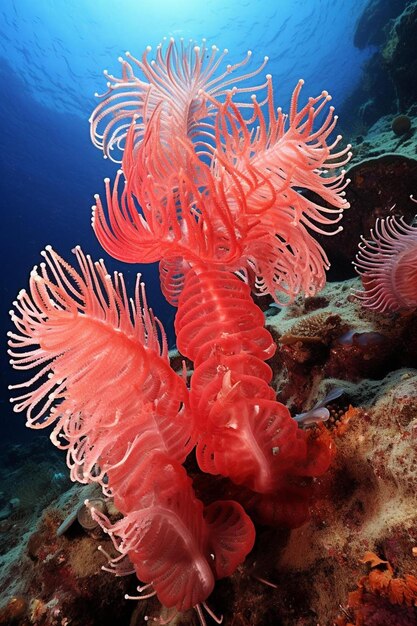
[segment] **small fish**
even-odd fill
[[[325,421],[330,417],[330,413],[326,406],[330,402],[340,397],[345,391],[343,388],[336,388],[331,391],[309,411],[298,414],[294,416],[295,421],[304,426],[310,426],[316,423]]]

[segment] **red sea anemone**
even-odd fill
[[[277,348],[249,291],[271,294],[276,301],[289,303],[300,293],[313,294],[324,285],[327,257],[312,235],[338,222],[347,207],[343,166],[350,158],[349,147],[335,150],[341,138],[330,139],[337,120],[332,107],[321,117],[331,97],[325,92],[299,106],[302,81],[295,87],[288,116],[274,107],[271,75],[257,88],[249,84],[266,64],[242,76],[235,74],[252,56],[216,75],[225,53],[172,41],[158,47],[155,60],[148,61],[149,48],[140,60],[122,61],[122,78],[108,77],[108,91],[90,119],[93,141],[109,157],[120,149],[124,158],[113,189],[106,180],[106,207],[97,196],[92,223],[101,245],[114,257],[131,263],[159,261],[162,289],[168,300],[178,308],[175,324],[179,351],[195,362],[190,388],[169,366],[164,331],[147,307],[144,288],[138,282],[133,300],[128,299],[121,274],[108,275],[103,262],[94,263],[76,247],[79,273],[47,246],[44,264],[32,271],[29,292],[20,292],[11,315],[17,330],[9,335],[12,364],[18,369],[41,368],[28,382],[21,384],[14,410],[26,411],[28,425],[39,429],[54,423],[53,442],[65,450],[73,481],[100,483],[104,494],[112,497],[123,518],[113,525],[98,510],[92,513],[112,539],[120,555],[110,561],[109,570],[126,574],[126,561],[144,584],[142,599],[156,594],[163,604],[181,611],[195,606],[203,625],[202,608],[217,579],[232,574],[254,545],[254,525],[241,505],[233,501],[218,501],[205,507],[197,498],[182,463],[194,445],[201,470],[222,475],[244,487],[244,500],[261,520],[299,525],[307,517],[310,480],[326,471],[333,456],[332,440],[303,431],[276,397],[268,361]],[[266,95],[262,102],[244,96],[264,88]],[[135,77],[133,67],[140,68],[145,80]],[[118,188],[123,176],[127,181],[120,195]]]
[[[240,102],[238,97],[255,88],[240,85],[241,81],[258,73],[263,66],[245,76],[228,76],[243,64],[229,67],[218,79],[211,78],[222,57],[215,62],[214,51],[204,67],[199,48],[180,45],[180,50],[170,41],[165,56],[159,47],[155,61],[149,63],[146,52],[139,66],[149,83],[136,79],[130,65],[124,62],[122,79],[113,78],[104,100],[96,109],[91,119],[94,142],[110,155],[113,145],[124,150],[122,168],[126,184],[120,196],[118,190],[122,173],[117,176],[113,191],[106,180],[106,209],[97,195],[93,218],[93,226],[101,244],[112,256],[126,262],[147,262],[160,261],[164,292],[176,304],[183,279],[177,280],[175,285],[168,283],[171,276],[181,277],[189,266],[202,261],[255,277],[254,292],[271,295],[278,302],[288,303],[300,292],[312,296],[324,286],[327,256],[310,232],[321,232],[341,220],[343,210],[349,206],[344,196],[345,180],[342,168],[350,158],[349,147],[336,151],[341,137],[329,140],[337,122],[332,106],[319,121],[331,98],[326,91],[299,107],[302,80],[294,89],[288,116],[274,107],[271,75],[261,87],[266,89],[265,99],[259,104],[253,94],[250,102]],[[331,207],[309,199],[305,191],[313,192]],[[100,135],[97,129],[102,123],[104,127]],[[242,110],[251,114],[243,117]],[[191,80],[192,68],[196,76]]]
[[[123,575],[133,570],[165,606],[183,610],[195,607],[204,625],[201,607],[214,587],[215,579],[231,575],[252,548],[254,541],[254,526],[239,503],[231,501],[215,502],[206,507],[195,496],[190,478],[181,464],[195,443],[195,430],[184,381],[169,366],[165,334],[147,306],[143,284],[137,281],[134,298],[129,301],[121,274],[109,275],[102,261],[95,263],[77,247],[75,252],[81,271],[77,272],[48,246],[44,254],[45,262],[31,272],[29,291],[20,292],[11,315],[17,331],[9,333],[11,364],[19,370],[39,369],[33,378],[10,388],[24,390],[21,395],[13,399],[15,412],[26,411],[28,425],[33,428],[55,427],[51,437],[56,446],[67,451],[67,460],[72,479],[83,483],[98,482],[106,495],[112,497],[123,518],[113,525],[99,511],[92,509],[93,516],[111,537],[120,556],[110,560],[109,569]]]

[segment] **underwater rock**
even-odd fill
[[[332,238],[326,238],[325,244],[322,236],[318,236],[320,243],[324,245],[331,264],[331,268],[328,275],[330,280],[340,280],[350,278],[356,274],[351,262],[356,256],[361,234],[367,237],[377,218],[389,215],[403,216],[409,224],[415,216],[416,206],[409,196],[417,193],[417,160],[397,155],[387,154],[376,158],[370,158],[352,166],[347,172],[351,182],[347,190],[347,197],[351,205],[350,209],[345,213],[343,221],[343,230]]]
[[[360,282],[358,278],[347,281],[328,283],[321,293],[323,308],[313,313],[306,311],[307,301],[297,300],[292,306],[278,310],[275,316],[268,318],[268,327],[277,338],[278,350],[269,362],[274,372],[274,384],[281,400],[286,402],[293,414],[311,409],[332,387],[346,387],[345,382],[382,378],[394,369],[402,367],[417,367],[417,315],[383,315],[363,308],[361,304],[352,294]],[[324,388],[320,383],[327,378],[338,379]]]
[[[354,157],[357,145],[356,136],[366,137],[369,128],[385,115],[394,115],[398,113],[395,84],[388,73],[380,52],[375,52],[364,64],[360,81],[350,95],[347,96],[340,108],[344,134],[347,141],[348,136],[353,146],[353,153]]]
[[[105,557],[97,550],[98,541],[86,535],[79,525],[62,537],[57,537],[56,530],[69,511],[77,510],[86,497],[94,498],[94,485],[74,486],[66,477],[64,482],[60,477],[64,462],[63,457],[50,450],[50,443],[47,437],[41,437],[22,446],[5,447],[5,454],[0,450],[0,476],[3,492],[3,503],[19,499],[21,505],[12,511],[10,517],[0,522],[0,624],[7,626],[61,626],[65,624],[73,626],[108,626],[118,623],[129,623],[129,616],[134,607],[124,601],[124,593],[134,591],[135,585],[127,579],[115,579],[110,575],[103,575],[100,567],[106,563]],[[108,551],[112,550],[109,540],[100,540]]]
[[[6,605],[0,609],[0,626],[11,626],[19,621],[26,613],[27,608],[27,604],[25,598],[21,596],[15,596],[10,598]]]
[[[107,508],[105,500],[98,497],[87,500],[79,509],[77,513],[77,518],[79,523],[82,527],[87,533],[92,533],[98,529],[99,527],[97,520],[92,517],[91,512],[92,507],[100,513],[105,514],[107,513]]]
[[[286,402],[293,394],[293,389],[297,390],[298,400],[296,404],[298,410],[302,402],[301,398],[308,392],[314,373],[324,367],[329,357],[331,345],[335,339],[344,333],[347,328],[346,322],[335,312],[328,309],[317,313],[307,314],[296,320],[292,326],[279,336],[278,342],[279,349],[274,360],[275,366],[286,378],[280,389],[280,398]]]
[[[13,584],[10,579],[8,588],[2,590],[0,605],[4,606],[0,613],[0,617],[4,614],[9,615],[11,606],[15,607],[7,597],[22,597],[21,608],[18,615],[13,622],[0,622],[1,624],[25,626],[29,624],[47,626],[61,626],[70,624],[74,626],[109,626],[116,623],[129,623],[129,617],[135,606],[124,601],[124,593],[134,591],[134,581],[102,574],[101,568],[106,562],[105,557],[98,550],[98,543],[95,538],[82,534],[58,537],[56,532],[61,516],[57,509],[48,509],[44,514],[35,531],[31,533],[22,554],[9,563],[9,571],[13,573],[19,592],[12,595],[9,591]],[[112,543],[106,538],[102,543],[106,552],[112,552]]]
[[[398,16],[404,6],[404,0],[370,0],[358,20],[356,26],[354,37],[354,44],[357,48],[362,49],[370,45],[379,45],[384,42],[385,36],[385,31],[388,21]]]
[[[85,503],[87,498],[91,502],[100,502],[99,507],[104,513],[106,508],[103,498],[95,498],[93,497],[100,493],[96,484],[91,484],[86,486],[82,490],[82,496],[85,500],[78,503],[73,510],[71,510],[67,516],[58,527],[57,532],[58,537],[67,533],[76,521],[87,531],[88,530],[95,529],[98,525],[92,518],[88,508]]]
[[[355,136],[365,136],[370,128],[382,117],[388,115],[395,116],[401,114],[415,116],[416,82],[411,79],[416,73],[417,57],[417,39],[415,35],[417,23],[417,2],[375,0],[369,3],[358,23],[355,38],[355,45],[361,49],[373,44],[379,47],[364,64],[360,81],[352,92],[345,100],[340,109],[340,114],[344,127],[344,134],[350,136],[351,143],[355,147]]]
[[[393,125],[394,121],[398,117],[391,114],[378,119],[361,138],[360,142],[355,138],[355,149],[350,168],[352,169],[355,165],[373,158],[389,155],[395,155],[406,158],[415,159],[417,154],[417,148],[415,136],[417,125],[414,115],[409,115],[411,126],[407,133],[400,135],[396,135],[393,130]]]
[[[19,498],[14,497],[16,498],[11,498],[0,510],[0,521],[4,520],[10,517],[13,513],[15,511],[19,508],[20,504],[20,502]]]
[[[417,81],[410,79],[416,75],[417,67],[417,38],[416,34],[417,22],[417,2],[409,2],[402,13],[391,23],[386,40],[381,50],[382,56],[391,80],[395,83],[398,110],[406,111],[412,105],[417,101]]]
[[[354,381],[364,378],[381,378],[389,372],[397,345],[391,338],[375,331],[363,332],[356,332],[352,330],[338,338],[333,344],[328,361],[325,366],[325,373],[328,377]]]
[[[411,132],[412,125],[411,118],[407,115],[398,115],[392,120],[391,127],[394,134],[398,136],[406,135]]]

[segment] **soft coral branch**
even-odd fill
[[[215,128],[216,136],[212,165],[215,176],[221,177],[226,197],[236,197],[236,186],[240,189],[241,200],[247,220],[247,234],[242,243],[243,249],[242,255],[255,272],[257,292],[270,294],[279,302],[291,301],[300,291],[312,296],[324,286],[328,260],[322,248],[312,236],[310,231],[326,234],[339,233],[340,226],[329,232],[324,229],[340,222],[343,210],[350,206],[344,197],[345,181],[343,167],[350,159],[350,146],[334,152],[342,137],[338,136],[331,144],[327,142],[337,122],[332,106],[321,125],[317,120],[331,97],[325,92],[315,98],[310,98],[305,106],[298,110],[298,102],[303,80],[299,82],[293,93],[289,116],[283,114],[280,108],[274,112],[271,76],[267,76],[269,122],[260,106],[253,97],[254,114],[250,121],[245,121],[233,101],[233,91],[229,94],[225,102],[219,105]],[[323,204],[317,204],[305,193],[312,192],[322,199]],[[329,174],[336,168],[340,173]]]
[[[290,475],[319,475],[326,470],[331,459],[331,450],[325,446],[310,451],[308,434],[299,428],[286,407],[276,400],[274,390],[269,386],[272,376],[271,368],[263,362],[275,353],[275,345],[270,334],[264,327],[263,314],[251,299],[249,287],[228,271],[217,269],[207,270],[199,268],[188,271],[175,322],[178,349],[194,362],[194,372],[191,383],[190,400],[199,434],[197,448],[197,458],[202,471],[229,477],[236,483],[262,493],[271,493],[283,487]]]
[[[23,371],[39,365],[40,369],[28,382],[14,386],[24,391],[14,401],[16,411],[26,411],[29,425],[38,429],[55,423],[52,440],[66,451],[73,480],[99,482],[107,495],[112,495],[124,518],[113,525],[96,511],[95,515],[120,553],[109,568],[118,570],[121,560],[128,556],[138,576],[165,605],[182,610],[195,606],[203,625],[202,607],[217,578],[231,574],[253,546],[254,526],[240,505],[230,501],[212,503],[207,508],[196,498],[182,463],[196,441],[199,466],[211,473],[220,473],[253,490],[241,498],[255,508],[260,519],[298,524],[305,519],[304,490],[297,479],[322,474],[333,456],[329,440],[302,432],[270,387],[271,371],[266,362],[276,348],[245,282],[239,279],[255,273],[255,290],[289,302],[301,291],[311,295],[323,285],[327,258],[311,234],[339,222],[345,203],[343,172],[332,173],[349,160],[348,149],[334,151],[341,138],[329,142],[337,120],[331,108],[321,125],[318,120],[330,97],[324,92],[298,109],[301,81],[294,91],[288,118],[274,109],[271,77],[255,88],[248,84],[267,62],[242,76],[238,73],[252,55],[215,76],[226,52],[171,41],[158,47],[154,61],[150,61],[148,47],[140,61],[128,54],[120,78],[108,75],[108,91],[90,119],[93,142],[111,157],[120,149],[124,158],[113,188],[105,181],[106,203],[96,196],[92,225],[102,246],[113,256],[126,262],[159,262],[163,292],[178,309],[176,324],[179,349],[196,363],[189,397],[185,382],[169,368],[165,336],[161,325],[148,309],[143,286],[137,285],[133,301],[129,300],[121,275],[109,276],[102,261],[95,263],[76,248],[80,274],[48,247],[45,263],[31,273],[30,293],[20,292],[12,318],[18,331],[10,334],[12,364]],[[245,101],[245,94],[267,88],[265,101]],[[306,196],[309,190],[322,198],[317,203]],[[146,80],[134,76],[138,67]]]
[[[27,411],[28,425],[37,429],[55,424],[51,438],[58,447],[66,450],[72,479],[81,482],[99,482],[106,495],[111,496],[124,518],[113,526],[103,517],[95,513],[103,528],[114,538],[121,557],[128,556],[141,580],[152,585],[157,595],[166,606],[184,610],[204,602],[213,589],[215,579],[230,574],[251,550],[254,540],[253,525],[241,506],[234,502],[215,502],[206,510],[194,494],[190,480],[181,464],[195,444],[195,429],[188,403],[188,391],[183,380],[170,369],[164,332],[147,307],[144,288],[138,280],[133,301],[128,299],[122,276],[116,273],[111,279],[102,261],[95,263],[77,247],[75,252],[81,271],[77,272],[51,249],[47,247],[44,264],[32,271],[29,292],[20,292],[11,317],[18,330],[8,334],[13,367],[25,370],[41,365],[41,370],[32,379],[11,388],[29,390],[14,399],[16,411]]]

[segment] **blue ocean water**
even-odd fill
[[[113,177],[117,166],[104,160],[90,142],[88,119],[96,103],[94,93],[106,90],[102,69],[119,74],[118,57],[128,50],[139,56],[148,44],[155,46],[166,36],[190,38],[230,49],[229,62],[240,60],[248,49],[252,49],[255,67],[267,54],[270,58],[267,70],[274,78],[276,102],[286,108],[293,88],[300,77],[305,79],[305,95],[318,95],[324,88],[332,94],[335,106],[339,106],[354,88],[369,50],[357,50],[352,43],[356,21],[368,0],[244,0],[240,1],[196,0],[192,3],[184,0],[122,0],[117,3],[106,0],[3,0],[0,10],[0,117],[2,148],[0,152],[1,186],[1,293],[0,332],[2,339],[0,373],[2,386],[0,412],[3,436],[18,439],[26,436],[22,416],[14,416],[9,406],[7,385],[16,381],[16,373],[11,370],[6,357],[6,333],[10,328],[8,311],[18,291],[26,286],[30,269],[40,261],[39,252],[49,243],[66,258],[71,259],[71,249],[78,243],[95,258],[104,257],[109,269],[122,269],[131,286],[137,271],[143,272],[150,303],[167,328],[170,341],[174,341],[172,325],[173,311],[162,298],[156,267],[126,266],[109,258],[99,247],[90,225],[93,194],[102,190],[102,181],[105,176]]]

